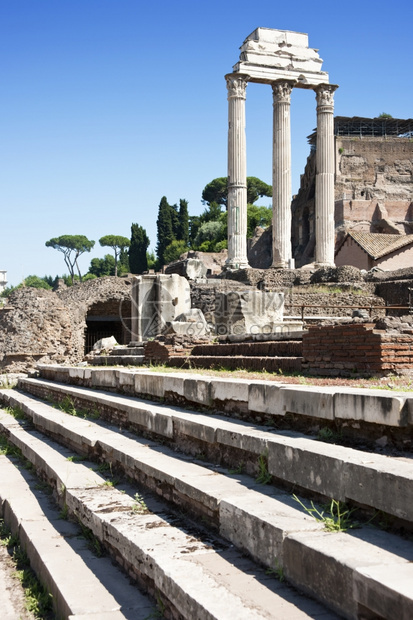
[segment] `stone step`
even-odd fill
[[[413,594],[408,584],[413,574],[413,543],[393,535],[370,527],[361,527],[350,532],[333,533],[323,531],[322,524],[312,519],[285,493],[255,483],[245,475],[228,476],[216,469],[202,466],[146,439],[142,440],[125,432],[120,433],[92,422],[68,415],[26,396],[20,401],[24,411],[31,416],[37,428],[42,428],[80,452],[106,459],[116,471],[118,467],[130,477],[140,481],[159,494],[215,526],[226,539],[268,567],[273,567],[275,561],[288,581],[321,600],[337,612],[349,618],[359,618],[363,609],[381,618],[409,618],[413,613]],[[3,431],[23,452],[27,459],[33,453],[31,440],[22,441],[22,430],[9,415],[3,414],[0,418]],[[56,477],[57,485],[76,487],[80,483],[77,478],[71,481],[65,469],[64,476]],[[50,469],[50,460],[46,454],[39,460],[34,457],[35,465]],[[102,503],[102,498],[94,498],[98,505]],[[380,570],[383,565],[387,565],[388,571]]]
[[[191,356],[251,356],[266,357],[270,356],[279,357],[283,356],[288,357],[302,357],[302,340],[283,340],[285,341],[244,342],[224,344],[218,344],[198,345],[193,348]]]
[[[224,412],[238,418],[297,430],[325,426],[341,434],[344,439],[361,439],[368,445],[385,436],[387,441],[405,450],[412,450],[413,396],[411,392],[398,392],[376,389],[354,388],[338,386],[314,386],[282,383],[282,376],[276,381],[253,379],[239,379],[225,378],[198,373],[165,372],[148,369],[126,369],[73,367],[38,364],[39,374],[44,379],[99,389],[105,389],[156,400],[193,407]]]
[[[123,489],[112,486],[96,471],[90,469],[91,462],[79,463],[71,460],[72,451],[60,446],[37,431],[28,428],[8,414],[0,412],[0,423],[7,440],[20,449],[24,457],[31,462],[40,476],[51,484],[60,500],[70,514],[76,517],[111,554],[129,575],[140,582],[157,600],[166,617],[203,620],[268,620],[275,617],[296,620],[307,618],[318,618],[322,620],[333,620],[336,616],[318,603],[292,590],[269,575],[221,539],[190,524],[183,523],[183,516],[177,518],[168,507],[155,498],[144,495],[134,496]],[[66,424],[86,428],[92,426],[97,440],[102,434],[108,441],[110,431],[84,420],[63,414]],[[115,620],[118,615],[107,616],[100,611],[98,598],[94,617]],[[30,520],[30,511],[24,513],[23,519]],[[139,445],[138,452],[145,452],[145,445]],[[159,454],[155,451],[151,460],[158,460]],[[23,511],[26,504],[23,496],[20,501]],[[120,436],[121,442],[133,439]],[[80,618],[93,617],[91,611],[89,616],[74,616]],[[132,613],[128,618],[140,618]]]
[[[266,454],[268,471],[275,481],[331,499],[358,504],[413,524],[413,458],[393,458],[320,441],[300,433],[289,431],[270,431],[267,427],[229,419],[222,416],[184,410],[121,395],[42,380],[26,378],[20,381],[21,388],[38,397],[61,401],[69,398],[78,408],[98,413],[107,421],[169,443],[172,447],[191,454],[202,453],[210,460],[234,469],[242,463],[244,472],[257,476],[259,459]],[[30,398],[13,390],[0,390],[0,397],[5,404],[20,406],[25,410],[26,403],[31,404]]]
[[[128,347],[123,347],[119,346],[114,348],[110,351],[110,355],[113,356],[124,356],[122,355],[130,356],[143,355],[144,353],[144,347],[142,346]]]
[[[96,366],[115,366],[119,365],[124,366],[138,366],[144,364],[144,355],[122,355],[117,354],[117,355],[111,353],[110,355],[102,355],[94,357],[89,360],[89,364]]]
[[[57,617],[74,619],[98,618],[116,620],[135,618],[143,620],[157,611],[152,601],[129,582],[128,578],[115,567],[107,556],[98,558],[87,547],[85,540],[80,537],[81,531],[77,525],[61,518],[60,510],[53,503],[35,476],[20,466],[19,462],[0,454],[0,514],[10,529],[18,538],[29,559],[32,568],[40,581],[52,596],[53,607]]]
[[[182,357],[172,356],[168,359],[168,365],[171,366],[194,368],[207,368],[218,369],[223,368],[233,370],[238,369],[273,372],[300,372],[302,364],[302,357],[282,357],[254,356],[250,355],[246,356],[238,355],[229,356],[223,355],[191,355],[186,360]]]

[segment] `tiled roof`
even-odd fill
[[[372,233],[356,231],[350,231],[348,236],[352,237],[365,252],[374,259],[378,259],[399,249],[405,246],[413,243],[413,234],[407,235]]]

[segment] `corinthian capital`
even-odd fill
[[[274,103],[290,103],[291,93],[295,83],[295,81],[289,80],[279,80],[271,84],[273,92],[273,99]]]
[[[225,76],[228,92],[228,99],[233,98],[237,98],[246,99],[246,90],[249,76],[236,74],[229,74]]]
[[[334,107],[334,93],[338,86],[330,84],[321,84],[315,88],[317,105],[322,106]]]

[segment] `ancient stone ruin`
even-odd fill
[[[291,173],[290,98],[293,87],[315,90],[317,102],[317,174],[315,203],[317,248],[315,261],[318,266],[334,266],[334,172],[333,95],[338,86],[329,84],[328,73],[321,71],[322,61],[315,50],[308,47],[308,34],[262,28],[257,28],[243,43],[239,62],[233,68],[233,73],[226,75],[229,109],[228,155],[228,269],[247,268],[246,223],[247,195],[246,172],[245,111],[246,89],[249,81],[272,85],[274,109],[273,120],[273,226],[272,267],[283,268],[292,266],[291,231]]]
[[[227,77],[230,107],[230,239],[227,270],[211,274],[223,256],[212,258],[208,267],[195,255],[171,265],[169,274],[102,278],[54,291],[23,288],[14,292],[0,311],[0,370],[35,372],[19,378],[17,389],[0,388],[0,517],[11,532],[6,544],[19,539],[59,618],[145,619],[162,617],[178,620],[267,620],[271,618],[347,618],[351,620],[407,620],[413,617],[413,399],[410,392],[347,387],[325,378],[338,375],[394,373],[413,369],[412,267],[387,272],[332,265],[331,132],[333,86],[329,85],[316,50],[308,49],[307,35],[259,28],[246,39],[233,74]],[[273,256],[272,269],[249,268],[245,253],[243,111],[246,82],[255,80],[272,84],[274,96],[275,243],[269,255],[253,245],[254,258]],[[301,213],[298,234],[302,255],[324,266],[293,270],[289,238],[288,192],[281,179],[281,164],[289,170],[289,95],[293,86],[316,89],[318,106],[318,152],[329,153],[329,162],[318,160],[312,228]],[[343,213],[369,219],[371,194],[360,208],[351,169],[361,163],[342,152],[341,169],[354,195],[341,201]],[[388,206],[379,205],[377,222],[387,230],[411,225],[403,208],[392,222]],[[198,370],[190,373],[145,367],[133,370],[131,358]],[[260,371],[259,377],[206,373],[206,368]],[[376,186],[399,182],[386,168]],[[320,376],[307,386],[307,376],[284,376],[304,371]],[[392,374],[377,381],[381,387],[395,387]],[[398,161],[400,176],[408,176],[409,167]],[[100,369],[82,360],[104,362]],[[92,348],[106,354],[89,358]]]

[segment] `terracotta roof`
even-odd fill
[[[360,247],[370,256],[375,260],[393,252],[407,245],[413,244],[413,234],[407,235],[372,233],[357,231],[350,231],[348,235],[353,238]]]

